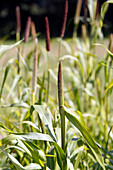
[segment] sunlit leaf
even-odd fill
[[[113,85],[113,79],[112,79],[105,90],[105,92],[109,90]]]
[[[12,45],[1,45],[0,48],[0,59],[6,51],[14,47],[19,45],[23,40],[20,41]]]
[[[40,131],[40,130],[37,125],[36,126],[33,122],[29,121],[24,121],[19,124],[27,124],[31,126],[32,126],[39,131]]]
[[[8,132],[14,132],[12,131],[6,127],[6,126],[1,123],[0,122],[0,127],[7,131]]]
[[[53,128],[52,124],[51,115],[45,110],[43,106],[39,105],[33,105],[33,106],[38,113],[44,125],[48,127],[49,129],[50,134],[52,138],[56,141],[56,139]]]
[[[78,62],[78,59],[75,57],[71,55],[65,55],[61,57],[60,60],[70,59],[71,60]]]
[[[20,75],[16,75],[15,79],[14,80],[11,88],[7,98],[9,98],[11,94],[12,94],[14,89],[21,78],[21,76]]]
[[[95,156],[97,160],[104,170],[105,170],[104,162],[101,154],[95,142],[92,138],[89,133],[86,129],[84,125],[74,116],[73,115],[66,107],[62,106],[65,112],[65,114],[68,119],[80,132],[88,145],[92,151]]]
[[[10,69],[11,65],[14,61],[14,59],[10,59],[12,60],[9,60],[7,65],[5,69],[4,77],[2,83],[2,85],[0,91],[0,99],[2,96],[2,94],[4,86],[5,83],[8,75],[8,73]]]
[[[113,53],[109,51],[105,45],[96,43],[94,45],[100,46],[104,47],[111,58],[113,59]]]

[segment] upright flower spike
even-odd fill
[[[26,26],[25,34],[24,38],[24,42],[27,42],[29,37],[31,24],[31,17],[28,17],[27,23]]]
[[[59,61],[59,65],[58,74],[58,92],[59,106],[59,110],[60,108],[64,103],[63,99],[64,101],[63,92],[63,84],[62,71],[62,65],[61,61]]]
[[[49,24],[48,17],[45,17],[45,21],[46,35],[46,47],[47,51],[50,51],[50,35]]]
[[[65,33],[66,24],[68,11],[68,0],[66,0],[65,3],[64,14],[62,27],[60,37],[63,38]]]
[[[36,29],[35,24],[32,20],[31,25],[31,34],[33,38],[34,41],[36,37]]]
[[[20,7],[18,6],[16,6],[16,15],[17,27],[17,32],[19,32],[20,34],[21,30],[21,25],[20,12]]]
[[[63,84],[62,69],[62,65],[61,61],[59,61],[58,76],[58,99],[59,107],[59,111],[61,118],[61,145],[63,150],[65,150],[65,117],[64,112],[62,107],[64,104],[63,88]]]
[[[34,57],[33,70],[33,74],[32,85],[32,89],[35,94],[36,94],[36,90],[37,80],[37,62],[38,54],[37,50],[38,40],[39,39],[35,38],[35,53]]]

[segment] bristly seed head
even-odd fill
[[[20,7],[18,6],[16,6],[16,15],[17,27],[17,32],[20,32],[21,30],[21,25],[20,12]]]
[[[66,0],[65,3],[64,13],[63,22],[62,26],[61,33],[60,37],[63,38],[64,36],[66,25],[67,18],[68,8],[68,0]]]
[[[46,35],[46,47],[47,51],[50,51],[50,35],[49,24],[48,17],[45,17],[45,21]]]
[[[27,42],[29,37],[31,24],[31,17],[28,17],[27,23],[26,26],[25,34],[24,38],[24,42]]]
[[[63,84],[62,71],[62,64],[60,60],[59,62],[58,75],[58,93],[59,105],[59,109],[62,104],[63,106],[63,99],[64,101],[63,94]]]

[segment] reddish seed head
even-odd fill
[[[16,8],[16,15],[17,27],[17,32],[20,32],[21,30],[21,24],[20,13],[20,9],[18,5]]]
[[[46,47],[47,51],[50,51],[50,35],[49,24],[48,17],[45,17],[45,22],[46,36]]]
[[[62,99],[60,98],[62,95],[62,89],[63,91],[62,86],[62,64],[60,60],[59,62],[58,75],[58,91],[59,101]]]
[[[67,18],[68,8],[68,0],[66,0],[65,3],[64,13],[63,22],[62,26],[61,33],[60,37],[63,38],[64,36],[66,25]]]
[[[24,42],[27,42],[29,37],[31,24],[31,17],[28,17],[27,23],[26,26],[25,34],[24,38]]]

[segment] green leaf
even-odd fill
[[[113,85],[113,80],[112,78],[111,82],[110,82],[105,90],[105,92],[109,90]]]
[[[80,151],[77,156],[76,162],[74,168],[77,169],[79,165],[81,157],[82,157],[82,151]]]
[[[71,54],[72,50],[70,46],[69,43],[64,40],[60,38],[56,39],[61,43],[62,47],[63,45],[69,54],[70,52]]]
[[[32,142],[27,142],[23,141],[23,142],[30,152],[35,163],[37,163],[43,167],[44,167],[44,165],[46,162],[46,158],[44,152],[45,151],[43,151],[37,147],[37,145]]]
[[[107,0],[109,1],[104,2],[101,7],[101,15],[100,26],[103,27],[103,21],[106,13],[108,9],[109,3],[113,3],[113,1],[111,0]]]
[[[6,66],[3,80],[2,85],[0,91],[0,99],[2,96],[2,94],[5,82],[8,75],[9,69],[10,71],[11,64],[12,64],[14,60],[9,60],[7,66]]]
[[[14,47],[19,45],[23,40],[22,40],[20,41],[19,41],[12,45],[1,45],[0,48],[0,58],[3,56],[6,51]]]
[[[55,136],[52,124],[51,115],[45,110],[43,106],[39,105],[33,105],[33,106],[38,113],[44,125],[47,126],[48,130],[49,128],[50,135],[56,143],[56,141],[57,141]]]
[[[92,151],[96,158],[96,159],[102,167],[104,170],[105,170],[104,162],[101,154],[95,142],[92,138],[89,133],[86,129],[84,125],[74,116],[72,114],[65,106],[62,106],[65,112],[65,114],[68,119],[81,133],[86,142]]]
[[[61,57],[60,60],[70,59],[71,60],[78,62],[78,59],[75,57],[71,55],[65,55]]]
[[[81,121],[84,126],[85,126],[85,123],[83,115],[80,111],[77,110],[76,112],[79,114],[80,118]]]
[[[56,155],[54,155],[54,146],[50,147],[49,151],[48,151],[46,156],[47,157],[47,167],[49,167],[50,169],[55,169],[55,158],[54,157],[56,157]],[[53,156],[55,156],[53,157]]]
[[[66,159],[66,156],[63,150],[58,144],[54,142],[53,145],[54,143],[55,149],[57,156],[58,165],[60,166],[61,170],[63,170],[63,166]]]
[[[29,121],[24,121],[19,124],[27,124],[33,127],[38,130],[39,133],[40,131],[40,130],[37,125],[36,126],[33,122]]]
[[[40,140],[53,142],[53,140],[50,136],[46,134],[38,133],[34,132],[36,133],[30,132],[28,133],[18,133],[14,135],[18,137],[19,137],[30,140]]]
[[[0,147],[0,149],[12,162],[17,170],[26,170],[37,169],[41,169],[41,166],[39,164],[33,163],[30,164],[24,167],[20,164],[16,158],[15,158],[10,154],[6,152],[2,149]]]
[[[12,132],[13,134],[13,131],[12,131],[6,127],[6,126],[1,123],[0,122],[0,127],[4,129],[8,132]]]
[[[53,71],[54,70],[49,69],[49,71],[51,75],[52,78],[53,76],[53,78],[57,83],[57,77]]]
[[[16,77],[15,77],[11,88],[7,98],[9,98],[11,94],[12,94],[14,89],[21,78],[21,76],[20,75],[16,75]]]
[[[113,53],[112,53],[107,49],[105,45],[97,43],[93,44],[95,45],[104,47],[111,58],[113,59]]]
[[[16,107],[21,108],[19,107],[29,109],[30,108],[28,104],[23,102],[19,102],[21,103],[15,103],[8,105],[0,105],[0,108],[5,108],[12,107]]]

